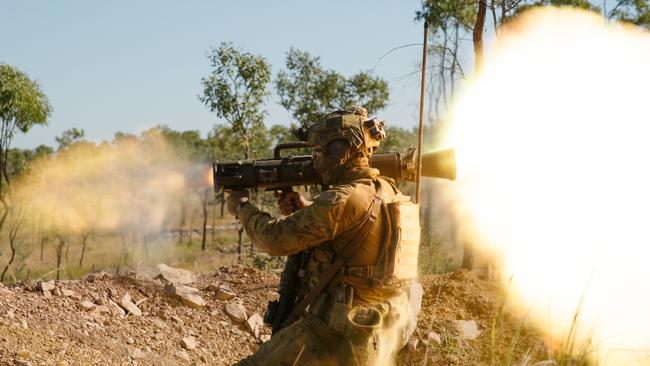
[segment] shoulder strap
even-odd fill
[[[350,257],[359,247],[374,226],[377,220],[381,206],[382,198],[382,193],[381,182],[375,180],[376,191],[371,204],[363,219],[360,227],[356,234],[336,257],[335,261],[321,274],[318,282],[302,300],[301,302],[296,305],[291,313],[283,323],[283,327],[290,325],[301,317],[309,304],[313,305],[318,296],[321,292],[330,282],[335,275]]]

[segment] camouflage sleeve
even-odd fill
[[[365,209],[360,209],[354,205],[347,205],[351,190],[343,188],[324,192],[315,199],[312,205],[287,216],[274,219],[270,214],[261,211],[252,205],[245,206],[239,214],[239,218],[249,236],[257,248],[273,256],[289,255],[304,250],[332,239],[340,233],[352,228],[358,223],[365,213]]]

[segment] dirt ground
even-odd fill
[[[166,282],[153,270],[148,274],[140,272],[120,277],[104,273],[95,273],[79,281],[59,281],[51,291],[43,292],[36,282],[0,287],[0,365],[180,365],[184,364],[207,365],[228,365],[253,352],[270,334],[269,326],[263,326],[257,338],[246,322],[238,323],[225,311],[227,303],[241,303],[244,307],[248,318],[255,314],[263,315],[268,300],[275,299],[278,277],[250,267],[231,266],[221,268],[214,273],[202,274],[190,286],[197,288],[206,305],[195,308],[186,305],[166,290]],[[421,279],[425,292],[418,328],[410,346],[401,351],[397,358],[397,365],[501,365],[510,358],[513,365],[531,364],[548,358],[544,344],[535,333],[521,326],[521,321],[506,314],[498,318],[503,301],[502,291],[494,283],[481,280],[475,273],[455,272],[446,275],[426,276]],[[125,314],[119,305],[127,292],[141,311],[141,315]],[[230,300],[219,300],[218,285],[229,287],[236,296]]]

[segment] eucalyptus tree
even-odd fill
[[[336,109],[342,109],[360,105],[364,107],[372,114],[382,109],[387,105],[389,98],[388,84],[384,79],[374,76],[369,72],[360,72],[348,78],[333,70],[327,70],[321,65],[319,57],[313,56],[307,52],[292,48],[286,53],[286,70],[279,71],[275,83],[275,88],[280,99],[280,103],[304,129],[319,120],[326,114]]]
[[[243,157],[247,159],[251,156],[252,148],[251,144],[255,137],[264,132],[264,116],[263,105],[268,95],[267,85],[271,79],[271,68],[265,58],[239,50],[229,43],[223,43],[217,48],[211,49],[207,56],[210,62],[212,70],[210,75],[202,79],[203,94],[198,97],[207,107],[219,117],[227,121],[231,128],[233,136],[241,145]]]

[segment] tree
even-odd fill
[[[26,133],[35,125],[44,125],[51,112],[51,107],[45,95],[40,89],[38,83],[30,79],[26,74],[7,64],[0,64],[0,194],[0,201],[3,207],[3,211],[0,217],[0,231],[11,210],[6,198],[7,190],[10,180],[8,169],[9,152],[12,140],[16,132]]]
[[[85,135],[85,131],[82,129],[73,128],[63,131],[60,136],[55,137],[55,140],[58,144],[58,150],[64,150],[68,148],[73,144],[83,139]]]
[[[178,131],[172,130],[167,126],[163,125],[147,131],[142,134],[142,139],[146,141],[149,135],[159,132],[161,133],[165,140],[174,150],[177,155],[183,160],[197,162],[206,162],[210,160],[209,155],[209,145],[208,141],[202,138],[198,130]]]
[[[241,151],[247,160],[251,155],[251,142],[264,126],[263,122],[264,118],[263,104],[268,94],[267,86],[271,78],[270,66],[263,57],[246,53],[236,49],[230,43],[222,43],[219,48],[213,48],[207,56],[213,69],[211,75],[206,78],[202,78],[203,95],[198,97],[211,111],[216,113],[218,117],[225,119],[231,126],[233,136],[242,146]]]
[[[0,64],[0,180],[0,198],[4,198],[4,185],[9,183],[7,171],[7,156],[13,138],[16,132],[26,133],[35,125],[44,125],[51,112],[51,107],[47,98],[36,81],[31,80],[28,76],[12,66],[5,64]]]
[[[280,97],[280,103],[304,129],[305,128],[318,121],[326,114],[336,109],[343,109],[352,107],[356,105],[363,105],[371,114],[375,113],[385,107],[389,98],[388,84],[385,80],[373,76],[368,72],[361,72],[349,78],[343,76],[332,70],[326,70],[321,66],[319,57],[313,56],[306,52],[291,48],[286,57],[286,71],[280,71],[277,76],[275,84],[276,91]]]
[[[421,10],[417,11],[415,19],[418,21],[425,20],[429,23],[430,40],[429,51],[430,55],[428,69],[429,80],[428,84],[429,112],[428,122],[432,125],[441,119],[441,111],[446,111],[449,105],[449,101],[454,94],[456,82],[459,78],[464,76],[459,50],[460,42],[469,32],[473,32],[477,17],[476,0],[428,0],[423,2]]]
[[[208,156],[210,160],[235,160],[241,158],[241,144],[236,137],[236,132],[231,128],[223,124],[216,124],[208,134],[207,140],[208,148]],[[271,142],[269,138],[271,134],[263,124],[256,129],[251,136],[249,154],[248,158],[262,158],[269,157],[269,150]]]

